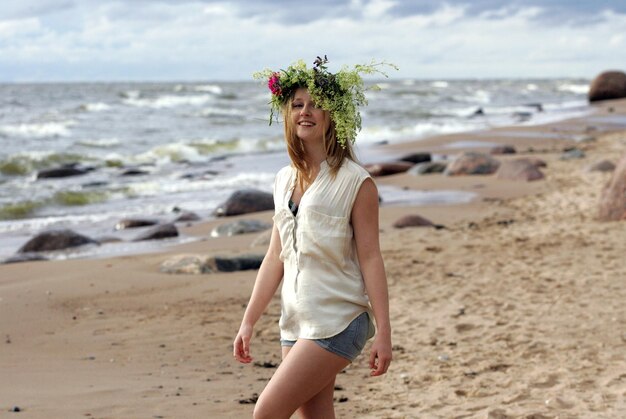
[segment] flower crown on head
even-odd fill
[[[306,88],[316,105],[329,112],[335,127],[337,141],[344,147],[348,143],[354,143],[357,133],[361,128],[361,117],[359,111],[359,106],[368,104],[364,93],[366,89],[360,74],[379,74],[388,77],[379,67],[388,66],[397,70],[395,65],[383,62],[360,65],[356,65],[351,69],[344,66],[341,70],[334,74],[328,71],[327,66],[328,60],[326,56],[322,57],[318,56],[314,62],[312,68],[308,68],[303,60],[299,60],[285,70],[275,71],[269,69],[253,74],[254,79],[267,80],[268,87],[271,92],[269,125],[271,125],[275,116],[278,121],[278,113],[299,87]],[[376,89],[377,85],[369,88]]]

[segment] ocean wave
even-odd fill
[[[447,88],[449,85],[449,83],[445,81],[434,81],[430,83],[431,86],[437,88]]]
[[[151,149],[148,151],[135,156],[131,159],[135,162],[145,164],[153,164],[162,165],[171,163],[188,162],[203,162],[208,159],[200,152],[199,147],[190,144],[178,142],[160,145]]]
[[[0,220],[7,220],[20,219],[27,218],[32,216],[36,210],[44,206],[46,202],[40,201],[33,201],[30,200],[26,201],[18,202],[6,204],[0,207]]]
[[[11,136],[27,138],[67,137],[71,135],[69,127],[75,124],[75,121],[63,121],[61,122],[52,122],[32,123],[12,124],[0,125],[0,134],[4,134],[6,136]]]
[[[138,90],[126,90],[128,91],[123,91],[118,94],[121,97],[125,99],[137,99],[141,96],[141,92]]]
[[[223,90],[220,86],[216,85],[198,85],[194,87],[194,91],[210,93],[217,95],[221,95],[223,94]]]
[[[478,122],[462,121],[431,121],[427,122],[421,122],[414,125],[390,128],[389,126],[370,126],[365,128],[358,134],[357,139],[360,143],[368,143],[370,144],[386,140],[388,141],[393,140],[410,140],[439,135],[473,130],[483,126],[484,124]]]
[[[589,89],[589,85],[587,84],[579,84],[565,83],[560,85],[556,88],[560,91],[569,92],[576,94],[586,95],[588,93]]]
[[[90,139],[80,140],[75,143],[77,145],[93,148],[112,148],[117,146],[121,144],[121,141],[117,138],[103,138],[101,139]]]
[[[78,109],[81,111],[90,112],[95,112],[106,111],[111,109],[111,106],[105,103],[101,102],[97,102],[95,103],[90,103],[82,105],[80,105]]]
[[[0,161],[0,173],[11,176],[22,175],[28,175],[34,171],[60,165],[78,162],[80,163],[94,161],[93,157],[86,155],[74,153],[38,152],[24,152],[11,155]]]
[[[481,89],[477,89],[470,95],[455,95],[451,96],[452,100],[459,102],[463,102],[476,103],[486,104],[491,102],[491,94],[486,91]]]
[[[137,98],[128,98],[123,101],[125,104],[137,107],[151,108],[156,109],[169,108],[181,106],[201,106],[213,99],[212,95],[189,95],[187,96],[183,95],[163,95],[153,99],[143,98],[145,99]]]
[[[239,109],[227,108],[209,107],[201,110],[198,114],[203,117],[210,117],[214,116],[225,117],[240,117],[245,116],[245,112]]]

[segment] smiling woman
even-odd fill
[[[272,112],[280,110],[284,117],[286,142],[292,164],[279,171],[274,184],[274,225],[269,248],[258,273],[252,295],[233,345],[233,355],[241,363],[251,363],[250,343],[255,325],[282,281],[280,330],[283,361],[259,398],[254,411],[254,418],[288,418],[297,410],[303,418],[334,418],[333,394],[336,375],[356,358],[375,332],[374,319],[378,330],[369,355],[372,376],[385,374],[391,361],[391,332],[387,284],[378,238],[378,192],[369,174],[353,160],[352,143],[360,126],[359,104],[364,103],[363,86],[359,73],[378,71],[373,64],[333,74],[326,69],[327,58],[318,57],[311,70],[301,62],[279,73],[269,70],[265,72],[272,95]]]

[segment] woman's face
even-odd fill
[[[297,88],[294,98],[291,104],[291,121],[294,125],[296,131],[296,135],[303,141],[321,141],[326,130],[330,122],[329,112],[317,107],[310,96],[308,90],[304,88]]]

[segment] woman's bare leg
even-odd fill
[[[334,418],[334,411],[332,400],[335,376],[350,363],[347,359],[332,353],[322,348],[312,341],[300,338],[292,348],[283,351],[284,359],[274,375],[260,396],[255,407],[254,414],[254,419],[267,418],[278,419],[283,418],[288,419],[298,408],[304,418]]]
[[[331,382],[318,393],[302,405],[297,411],[298,414],[301,419],[313,419],[317,418],[328,419],[335,419],[334,404],[333,400],[334,396],[335,378],[333,378]],[[291,348],[290,346],[282,346],[282,358],[285,359]]]

